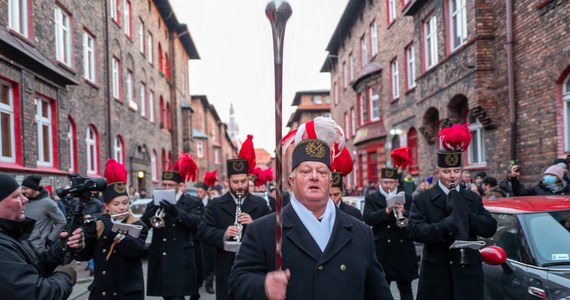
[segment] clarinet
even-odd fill
[[[234,237],[237,242],[240,242],[242,237],[242,232],[243,226],[238,220],[240,214],[241,214],[242,194],[243,193],[237,193],[237,202],[235,216],[234,226],[236,226],[239,230],[240,231],[238,235]]]

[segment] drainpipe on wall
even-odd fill
[[[105,46],[106,59],[105,59],[107,74],[107,116],[106,129],[108,137],[108,148],[107,146],[108,154],[108,158],[112,157],[112,144],[113,144],[111,132],[111,111],[112,93],[112,89],[108,87],[110,86],[110,79],[108,73],[110,62],[109,57],[110,53],[109,51],[110,47],[109,38],[108,10],[109,10],[108,4],[108,0],[105,0],[105,28],[106,26],[105,35]]]
[[[510,135],[510,159],[512,164],[516,163],[516,121],[515,98],[514,64],[513,45],[513,14],[512,7],[513,5],[512,0],[506,0],[506,41],[507,63],[508,89],[509,111]]]

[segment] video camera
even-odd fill
[[[86,178],[82,177],[78,174],[74,173],[68,175],[71,185],[68,189],[58,188],[56,191],[57,195],[61,198],[68,196],[80,198],[82,200],[86,198],[88,200],[92,191],[104,191],[106,187],[106,182],[105,178]]]

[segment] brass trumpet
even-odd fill
[[[159,207],[156,211],[155,215],[153,216],[149,219],[150,223],[153,228],[162,228],[165,226],[165,222],[164,219],[165,213],[163,209]]]
[[[402,214],[402,209],[400,208],[393,207],[393,211],[396,221],[396,226],[400,227],[398,228],[403,228],[407,227],[408,223],[408,218],[404,217],[403,212]]]

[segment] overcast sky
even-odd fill
[[[237,0],[170,0],[179,22],[187,24],[201,59],[190,61],[190,94],[206,94],[210,103],[214,105],[223,122],[228,122],[230,103],[234,104],[236,119],[240,127],[240,135],[243,142],[247,134],[253,134],[255,148],[264,148],[272,153],[275,146],[273,46],[271,28],[265,13],[267,1]],[[293,12],[287,23],[285,32],[283,72],[283,127],[286,132],[285,125],[294,109],[291,105],[295,92],[305,90],[330,89],[330,73],[319,73],[327,54],[325,49],[339,20],[348,0],[289,0]]]

